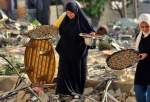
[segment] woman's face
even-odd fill
[[[150,31],[150,25],[147,23],[143,21],[144,22],[141,22],[139,26],[140,26],[140,30],[145,33],[149,33]]]
[[[70,11],[66,11],[66,13],[69,18],[70,19],[74,19],[75,18],[75,14],[74,13]]]

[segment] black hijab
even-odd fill
[[[61,55],[65,57],[66,58],[68,57],[72,58],[70,57],[76,58],[80,58],[88,53],[87,52],[88,47],[85,45],[84,40],[81,36],[78,35],[81,33],[89,33],[94,31],[92,27],[88,22],[83,12],[82,11],[75,2],[69,2],[66,6],[66,11],[70,11],[74,13],[75,14],[75,18],[73,19],[68,19],[70,18],[66,15],[61,24],[59,28],[59,33],[61,37],[57,45],[56,49],[60,56]]]
[[[69,19],[67,15],[66,16],[62,22],[62,24],[60,26],[61,32],[59,32],[63,34],[64,32],[65,34],[68,33],[74,35],[78,35],[80,33],[89,33],[94,31],[93,27],[91,26],[87,20],[87,18],[86,18],[84,13],[79,7],[76,2],[70,2],[66,4],[66,11],[70,11],[74,13],[75,14],[75,18],[73,19]],[[67,32],[65,31],[67,28]]]

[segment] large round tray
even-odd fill
[[[132,66],[139,61],[139,59],[138,52],[133,49],[127,49],[123,50],[116,52],[109,56],[106,60],[106,62],[109,68],[116,70],[121,70]]]
[[[81,36],[84,38],[88,38],[97,39],[101,39],[103,36],[95,34],[96,35],[93,35],[85,33],[80,33],[80,37]]]

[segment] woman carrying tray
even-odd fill
[[[78,6],[75,2],[68,2],[66,6],[66,11],[59,19],[60,21],[57,20],[53,25],[59,28],[60,39],[56,47],[56,51],[58,52],[59,56],[59,65],[58,70],[57,81],[56,94],[63,95],[71,95],[74,93],[79,94],[83,94],[86,79],[87,65],[87,59],[88,49],[89,47],[85,44],[84,39],[78,34],[83,33],[89,33],[94,32],[93,28],[88,22],[83,12]],[[61,20],[61,24],[60,22]]]
[[[136,47],[139,52],[139,55],[140,59],[137,65],[137,67],[135,75],[134,88],[137,102],[150,102],[150,77],[149,79],[150,71],[150,44],[149,46],[150,42],[150,14],[147,14],[145,13],[140,15],[138,20],[139,22],[139,26],[140,32],[137,37],[136,42]]]

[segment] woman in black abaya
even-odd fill
[[[68,95],[72,95],[72,93],[83,94],[86,79],[87,65],[86,67],[87,61],[88,47],[85,43],[83,38],[78,35],[81,33],[88,33],[94,32],[93,28],[92,27],[88,22],[83,12],[78,6],[75,2],[70,2],[66,4],[66,14],[62,22],[59,27],[60,40],[59,41],[56,47],[56,51],[58,52],[60,58],[59,60],[59,64],[57,80],[56,94]]]

